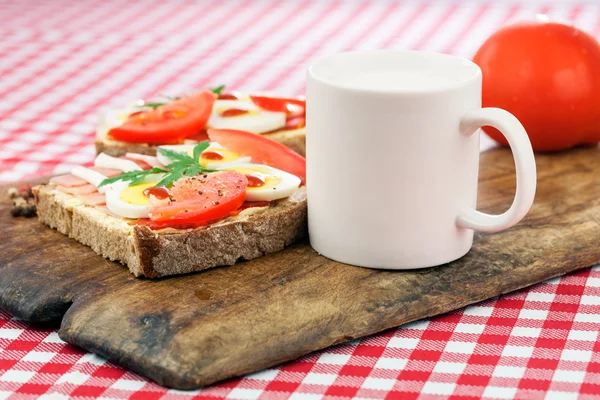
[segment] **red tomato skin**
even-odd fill
[[[290,114],[297,116],[305,115],[306,106],[306,102],[304,99],[290,98],[284,98],[264,96],[257,96],[253,95],[249,98],[258,106],[269,111],[278,112],[284,112]],[[287,105],[292,105],[301,107],[303,109],[296,115],[295,113],[291,113]]]
[[[253,163],[265,164],[292,174],[300,178],[304,185],[306,182],[306,159],[287,147],[266,137],[248,132],[242,131],[222,129],[209,129],[207,133],[211,141],[219,143],[229,150],[252,158]]]
[[[109,131],[109,136],[113,139],[133,143],[166,144],[180,143],[186,138],[196,135],[203,130],[211,114],[215,98],[214,94],[208,90],[193,95],[187,96],[155,109],[132,114],[124,124]],[[141,122],[141,115],[147,115],[149,122]],[[184,117],[172,117],[183,112]]]
[[[521,121],[529,135],[533,148],[538,151],[556,151],[582,144],[596,143],[600,141],[600,47],[593,37],[571,26],[557,23],[528,22],[508,26],[498,31],[485,42],[472,60],[481,67],[483,74],[483,89],[482,106],[487,107],[499,107],[511,112]],[[485,132],[500,144],[507,145],[506,139],[496,129],[485,127]]]
[[[198,226],[202,226],[229,216],[231,212],[239,208],[245,202],[245,193],[248,182],[244,175],[234,171],[222,171],[194,177],[185,177],[175,182],[170,191],[170,196],[174,201],[166,205],[155,205],[150,210],[150,220],[156,223],[171,227],[188,226],[194,224]]]
[[[272,203],[268,201],[256,201],[250,202],[246,201],[238,208],[230,213],[229,215],[225,216],[219,220],[209,221],[203,221],[187,223],[183,223],[173,226],[168,223],[170,222],[160,222],[154,221],[148,218],[144,218],[129,222],[129,225],[137,225],[146,226],[153,230],[157,230],[166,228],[183,229],[192,229],[218,222],[224,218],[236,216],[246,209],[257,207],[268,207]]]

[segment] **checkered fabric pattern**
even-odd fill
[[[508,21],[547,14],[556,19],[571,21],[596,36],[600,35],[600,4],[594,1],[387,1],[166,0],[154,1],[86,0],[0,1],[0,182],[14,181],[38,175],[68,171],[72,165],[93,161],[93,134],[98,112],[137,98],[147,98],[161,93],[178,94],[188,89],[223,84],[242,91],[272,91],[286,95],[303,93],[305,68],[308,61],[318,55],[353,49],[395,48],[439,51],[470,57],[486,37]],[[595,267],[435,318],[416,322],[378,335],[308,355],[300,360],[190,393],[166,389],[60,341],[55,330],[31,326],[0,311],[0,399],[44,398],[165,399],[216,398],[255,399],[392,398],[407,399],[478,398],[501,399],[600,399],[600,267]]]

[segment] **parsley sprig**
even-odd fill
[[[225,88],[225,85],[221,85],[215,88],[210,89],[212,92],[218,95],[220,95]]]
[[[156,186],[168,186],[184,176],[194,176],[204,172],[214,172],[211,170],[205,169],[198,161],[201,153],[209,147],[209,141],[203,141],[196,145],[193,150],[193,156],[184,153],[180,153],[166,148],[158,148],[158,151],[164,156],[175,161],[167,166],[170,170]]]
[[[100,187],[114,183],[119,181],[128,182],[130,186],[143,183],[148,176],[160,173],[164,173],[164,177],[154,186],[170,186],[176,181],[185,176],[191,177],[206,172],[213,172],[215,171],[204,168],[198,161],[202,152],[208,148],[210,143],[207,140],[199,143],[194,147],[192,156],[165,148],[158,148],[158,151],[173,162],[164,169],[156,167],[146,171],[130,171],[114,177],[103,180],[98,187]]]
[[[118,182],[118,181],[129,182],[129,186],[143,183],[144,181],[149,175],[161,173],[166,173],[170,171],[155,167],[149,170],[141,171],[137,170],[126,172],[114,177],[103,180],[97,187],[100,187]]]
[[[155,103],[144,103],[143,107],[148,107],[154,109],[165,105],[169,103],[163,103],[157,102]]]

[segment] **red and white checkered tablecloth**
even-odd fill
[[[269,90],[286,94],[303,93],[305,65],[317,55],[353,49],[395,48],[439,51],[470,57],[485,38],[508,21],[543,14],[572,22],[596,35],[600,35],[600,3],[560,1],[389,1],[163,0],[157,1],[77,0],[0,0],[0,182],[15,181],[35,175],[64,172],[76,164],[90,162],[94,157],[93,134],[97,113],[105,107],[162,93],[177,94],[189,88],[223,84],[244,91]],[[0,311],[0,399],[43,398],[163,399],[218,398],[251,399],[391,398],[408,399],[475,398],[506,399],[600,399],[600,265],[435,318],[416,322],[384,333],[309,355],[297,361],[193,392],[166,389],[62,342],[54,330],[31,326]]]

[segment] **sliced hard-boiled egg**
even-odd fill
[[[144,193],[145,190],[156,185],[156,182],[145,183],[129,186],[128,183],[119,182],[112,185],[110,189],[106,193],[106,205],[109,210],[115,214],[125,218],[148,218],[148,213],[150,208],[150,204],[148,199]]]
[[[125,218],[148,218],[148,213],[151,205],[150,201],[144,192],[145,190],[155,186],[164,177],[164,173],[147,175],[142,183],[130,186],[129,182],[119,181],[106,186],[106,206],[112,213]]]
[[[288,197],[294,193],[301,183],[301,179],[296,176],[281,170],[261,164],[253,164],[249,163],[235,166],[226,169],[239,172],[245,175],[249,182],[246,191],[246,201],[271,201]]]
[[[108,155],[104,153],[100,153],[96,158],[94,164],[97,167],[111,168],[120,170],[126,172],[136,170],[143,170],[134,161],[113,157]]]
[[[146,177],[144,183],[129,186],[129,183],[121,181],[111,184],[106,192],[106,205],[109,210],[115,214],[125,218],[149,218],[148,212],[151,206],[151,202],[144,192],[145,190],[153,187],[163,178],[164,174],[153,174]]]
[[[284,127],[286,123],[286,113],[282,112],[273,112],[265,110],[259,107],[250,100],[216,100],[213,106],[212,114],[208,122],[208,128],[241,130],[258,134],[264,133],[276,130]]]
[[[96,131],[96,136],[98,140],[103,141],[108,140],[107,135],[110,130],[118,127],[124,124],[131,114],[149,109],[150,108],[144,106],[144,101],[139,100],[122,108],[106,110],[100,116]]]
[[[212,142],[206,150],[201,155],[198,161],[205,168],[214,170],[228,168],[240,164],[245,164],[251,161],[250,157],[241,155],[225,148],[217,142]],[[186,154],[193,157],[193,150],[196,144],[185,144],[181,145],[171,145],[159,146],[159,150],[157,153],[158,161],[164,165],[169,165],[175,161],[160,153],[160,148],[165,148],[177,152]]]

